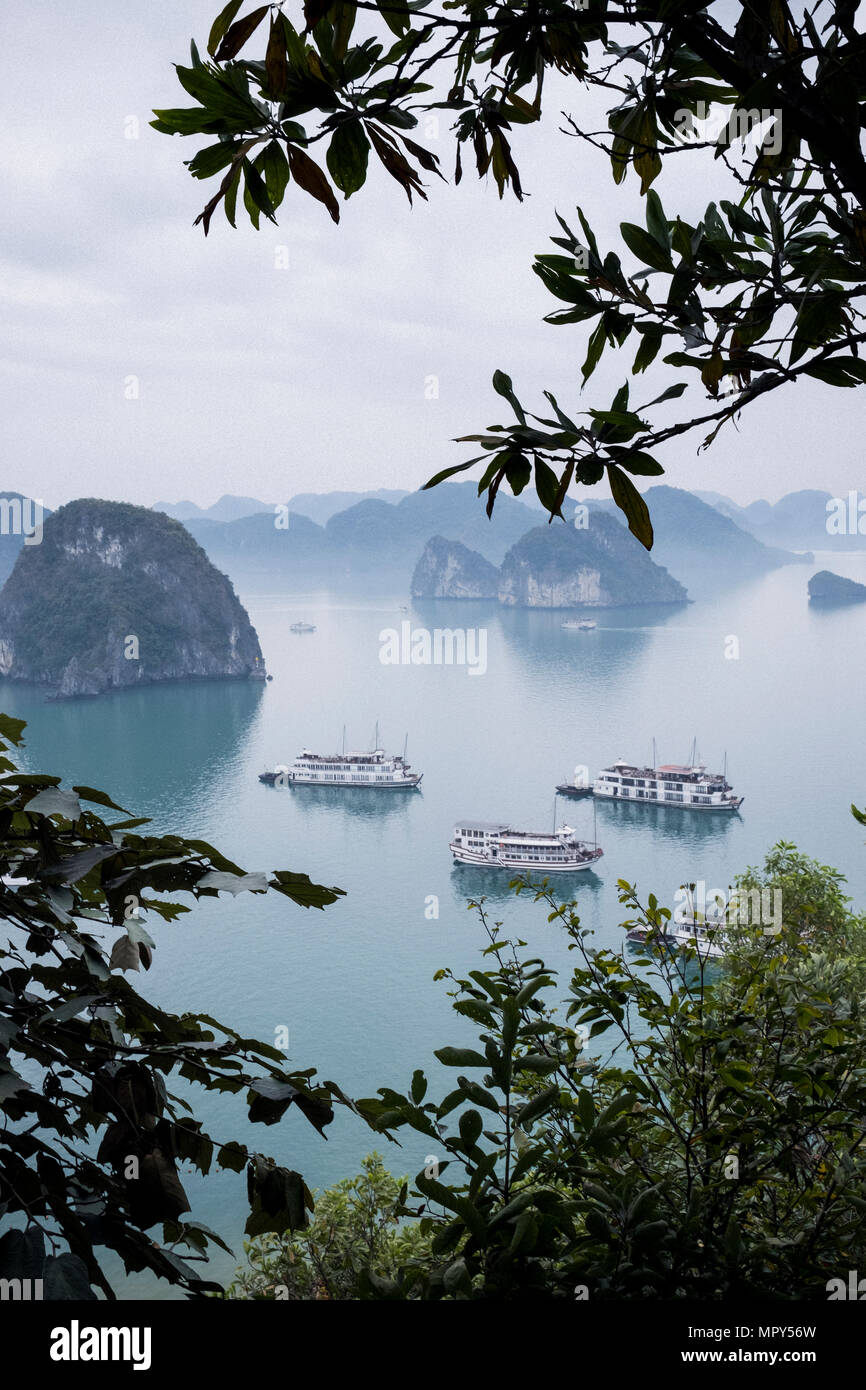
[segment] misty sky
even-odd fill
[[[586,98],[575,82],[550,84],[544,130],[514,131],[514,148],[529,195],[523,205],[467,172],[459,189],[426,175],[430,201],[410,208],[400,187],[377,169],[334,227],[324,208],[290,186],[275,229],[264,217],[258,234],[240,214],[235,233],[218,211],[208,239],[191,223],[216,184],[193,181],[183,165],[208,137],[169,138],[149,129],[150,108],[192,104],[174,77],[173,62],[186,63],[193,35],[202,49],[221,0],[149,0],[142,5],[6,0],[1,160],[5,198],[1,243],[3,488],[24,491],[51,506],[85,495],[147,503],[188,498],[206,506],[227,491],[279,502],[300,491],[418,486],[434,472],[470,455],[451,438],[509,418],[510,410],[489,387],[494,368],[508,370],[523,401],[541,410],[546,386],[568,411],[607,406],[633,357],[604,360],[581,397],[579,368],[587,343],[584,326],[548,327],[541,318],[556,306],[530,268],[533,254],[548,249],[557,210],[569,221],[579,201],[606,249],[614,248],[617,223],[642,218],[633,177],[617,189],[604,157],[558,132],[560,110],[577,110]],[[815,486],[840,494],[861,486],[862,393],[803,382],[748,407],[737,430],[729,424],[708,453],[696,455],[700,437],[674,441],[659,454],[671,484],[717,490],[743,502]],[[721,165],[704,154],[682,154],[656,186],[667,209],[697,219],[709,197],[730,196]],[[677,376],[666,366],[632,382],[632,403],[647,402]],[[450,180],[454,145],[443,120],[437,140],[419,128],[418,138],[441,155]],[[439,377],[439,400],[425,400],[425,378]],[[289,269],[276,269],[277,248],[288,246]],[[127,400],[129,377],[140,382],[140,398]],[[138,119],[139,139],[129,139],[130,116]],[[289,0],[286,10],[296,20],[302,6]],[[692,392],[696,413],[707,404]]]

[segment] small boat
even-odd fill
[[[572,781],[565,780],[562,784],[558,784],[556,789],[557,794],[572,799],[580,799],[591,796],[593,792],[592,784],[588,780],[586,767],[579,765],[574,769],[574,776]]]
[[[562,628],[568,630],[586,631],[595,630],[597,627],[597,622],[587,619],[576,621],[566,621],[561,624]]]
[[[290,625],[289,630],[294,633],[307,633],[314,632],[317,630],[315,625],[303,621],[299,621]]]
[[[725,908],[719,908],[714,912],[704,912],[696,908],[691,890],[687,890],[687,903],[677,908],[663,930],[650,928],[642,924],[629,929],[626,939],[634,944],[673,950],[693,950],[701,960],[724,958],[727,951],[729,936],[727,929],[727,914]]]
[[[273,786],[278,783],[282,785],[288,784],[289,778],[289,770],[287,766],[283,765],[278,767],[272,771],[267,770],[259,774],[259,781],[267,785]]]
[[[463,820],[455,826],[454,837],[449,846],[456,862],[484,868],[503,868],[511,870],[538,870],[546,874],[553,872],[573,872],[591,869],[604,853],[597,844],[581,841],[570,826],[564,825],[550,833],[516,830],[506,824]]]

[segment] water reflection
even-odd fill
[[[408,790],[382,791],[374,788],[297,784],[275,785],[260,784],[263,791],[273,795],[291,797],[304,812],[339,812],[365,820],[380,819],[402,814],[411,803],[419,799],[420,789]]]
[[[603,844],[605,826],[649,831],[664,841],[676,841],[677,845],[693,847],[705,845],[730,832],[732,822],[740,822],[740,812],[706,811],[693,811],[651,804],[636,805],[629,802],[604,798],[594,798],[598,814],[599,838]]]
[[[248,741],[261,706],[265,684],[241,679],[220,681],[181,681],[104,694],[88,700],[46,702],[43,689],[4,682],[0,702],[5,712],[28,721],[24,761],[29,769],[59,774],[68,782],[81,782],[108,790],[121,802],[144,814],[166,807],[179,817],[201,806],[204,794],[223,784],[246,759]]]
[[[513,881],[522,877],[519,871],[490,869],[454,864],[451,873],[452,888],[455,896],[463,900],[477,900],[482,896],[489,901],[500,903],[514,898],[514,891],[509,885]],[[550,874],[547,887],[558,902],[568,902],[588,894],[595,894],[603,885],[602,879],[593,869],[573,872]],[[532,873],[529,877],[533,887],[540,887],[544,876]],[[524,895],[531,900],[532,894],[529,889],[523,889]]]

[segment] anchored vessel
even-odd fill
[[[305,749],[298,755],[291,766],[282,766],[259,775],[259,780],[267,784],[322,785],[341,787],[370,787],[383,790],[411,790],[419,786],[424,773],[414,773],[406,759],[406,748],[404,744],[404,755],[389,754],[377,746],[370,752],[346,752],[327,754],[318,753]],[[375,742],[378,746],[378,725]]]
[[[627,934],[627,940],[636,944],[665,947],[672,950],[692,948],[701,959],[713,959],[725,957],[730,941],[726,909],[722,908],[712,912],[702,912],[694,905],[693,896],[689,894],[688,906],[684,909],[678,909],[667,923],[664,932],[655,931],[650,937],[648,929],[642,925],[632,928]]]
[[[299,621],[290,625],[289,630],[294,633],[308,633],[317,631],[316,626],[304,621]]]
[[[572,781],[566,780],[562,783],[557,785],[556,790],[559,795],[572,799],[580,799],[591,796],[593,792],[593,787],[587,780],[587,769],[579,764],[574,771],[574,777]]]
[[[582,871],[590,868],[604,853],[597,845],[579,840],[571,827],[564,825],[551,833],[516,830],[505,824],[463,820],[456,826],[450,848],[456,862],[487,868],[498,867],[513,869],[543,869],[545,873]]]
[[[708,773],[705,764],[694,761],[694,748],[691,765],[665,765],[646,767],[632,765],[621,759],[600,772],[593,785],[593,795],[599,798],[624,800],[640,804],[657,804],[701,811],[737,811],[744,798],[736,795],[726,778],[726,773]]]

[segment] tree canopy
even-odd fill
[[[851,0],[717,6],[698,0],[479,3],[475,0],[362,0],[358,5],[321,0],[247,7],[232,0],[213,22],[203,58],[193,42],[190,66],[177,66],[178,80],[195,105],[155,112],[154,127],[165,134],[212,137],[186,162],[193,178],[220,180],[197,219],[206,234],[219,206],[234,227],[240,198],[253,226],[274,219],[286,196],[311,195],[338,222],[341,203],[365,186],[371,153],[409,197],[428,198],[424,175],[444,177],[438,156],[410,134],[428,114],[450,117],[455,146],[453,177],[459,183],[468,164],[521,199],[520,129],[544,119],[545,81],[555,69],[574,85],[574,105],[564,129],[587,146],[587,158],[607,160],[614,183],[636,178],[645,203],[644,225],[622,222],[618,246],[601,247],[583,209],[556,218],[555,252],[538,254],[534,269],[556,302],[546,321],[559,326],[586,325],[579,355],[584,386],[605,351],[624,354],[624,382],[612,399],[579,411],[548,393],[540,415],[524,406],[505,370],[494,372],[493,388],[511,404],[514,420],[462,438],[481,450],[473,459],[442,470],[426,486],[481,463],[489,515],[503,481],[518,495],[532,481],[550,516],[559,515],[570,485],[595,486],[605,477],[635,536],[651,548],[652,520],[632,477],[663,473],[658,454],[672,437],[700,430],[702,449],[751,402],[807,376],[835,387],[856,387],[866,380],[862,302],[866,272],[866,166],[861,139],[866,81],[866,50]],[[664,206],[655,186],[667,161],[695,149],[726,166],[740,196],[709,203],[696,223]],[[658,357],[683,377],[649,403],[632,403],[628,377],[640,376]],[[595,130],[590,96],[606,100],[606,129]],[[665,424],[657,408],[683,396],[679,418]]]
[[[169,1014],[136,990],[129,975],[149,968],[156,945],[143,920],[173,923],[191,908],[163,896],[181,894],[199,900],[226,892],[277,893],[296,906],[324,908],[343,893],[292,871],[246,873],[203,840],[141,832],[148,820],[131,816],[104,792],[80,785],[64,791],[57,776],[21,772],[8,753],[22,742],[23,722],[0,714],[0,912],[10,936],[0,949],[0,1212],[14,1224],[0,1239],[0,1278],[42,1278],[46,1299],[94,1298],[94,1287],[113,1299],[115,1292],[96,1253],[100,1246],[117,1254],[128,1273],[147,1270],[193,1294],[220,1287],[197,1270],[211,1241],[228,1250],[222,1237],[193,1219],[177,1166],[185,1160],[204,1175],[215,1165],[246,1175],[249,1200],[248,1236],[304,1227],[313,1201],[301,1175],[225,1135],[211,1135],[189,1102],[196,1089],[245,1095],[249,1120],[269,1127],[293,1108],[321,1133],[333,1119],[333,1104],[351,1104],[336,1084],[314,1082],[315,1069],[292,1070],[278,1047],[246,1037],[204,1013]],[[105,821],[91,806],[120,815]],[[160,1223],[162,1243],[146,1233]]]

